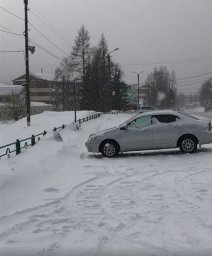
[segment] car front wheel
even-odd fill
[[[194,139],[189,137],[186,137],[182,139],[180,144],[180,148],[183,153],[193,153],[195,152],[197,148],[197,144],[195,140]]]
[[[103,156],[106,157],[113,157],[117,156],[119,152],[119,148],[118,144],[114,141],[105,141],[101,146],[101,150],[100,150]]]

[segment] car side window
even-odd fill
[[[151,125],[152,121],[151,123],[152,117],[150,116],[142,116],[144,117],[140,117],[135,119],[128,124],[128,125],[132,126],[136,126],[143,127]]]
[[[156,119],[157,120],[161,123],[172,123],[177,121],[178,119],[179,121],[179,117],[178,117],[174,115],[169,115],[171,114],[167,115],[168,114],[164,115],[156,115],[154,116]]]

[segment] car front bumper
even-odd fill
[[[96,140],[92,140],[94,141],[88,141],[85,143],[86,149],[87,147],[88,152],[98,153],[99,151],[99,147],[100,141]]]

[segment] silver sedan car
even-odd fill
[[[124,123],[117,127],[101,131],[90,135],[86,144],[88,151],[96,153],[101,152],[104,157],[112,157],[117,156],[119,152],[147,150],[161,149],[176,148],[180,148],[183,153],[194,153],[199,145],[212,143],[212,135],[211,120],[202,120],[179,112],[162,110],[164,111],[156,111],[148,112],[135,116]]]

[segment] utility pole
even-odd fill
[[[65,77],[63,74],[63,83],[62,81],[63,85],[63,97],[62,101],[63,105],[63,111],[65,111]]]
[[[29,72],[29,54],[28,49],[29,51],[28,40],[28,0],[24,0],[25,10],[25,57],[26,75],[26,99],[27,117],[27,126],[30,126],[30,89]]]
[[[138,86],[138,90],[137,88],[138,92],[137,103],[137,108],[140,109],[140,102],[139,97],[140,99],[139,88],[139,79],[140,81],[139,73],[137,74]]]
[[[109,106],[110,104],[110,109],[112,109],[113,105],[112,107],[113,103],[112,105],[113,100],[114,99],[110,98],[114,96],[113,93],[111,81],[111,53],[113,53],[115,51],[119,50],[119,48],[115,48],[115,49],[108,53],[107,57],[108,61],[109,77],[109,98],[110,102]]]
[[[140,72],[139,73],[137,72],[131,72],[137,74],[137,109],[141,108],[140,107],[140,98],[139,100],[140,96],[139,91],[140,84],[139,86],[140,80],[140,74],[144,72],[145,71]]]
[[[76,79],[74,82],[74,120],[75,124],[77,120],[76,113],[76,107],[77,109],[76,104]]]

